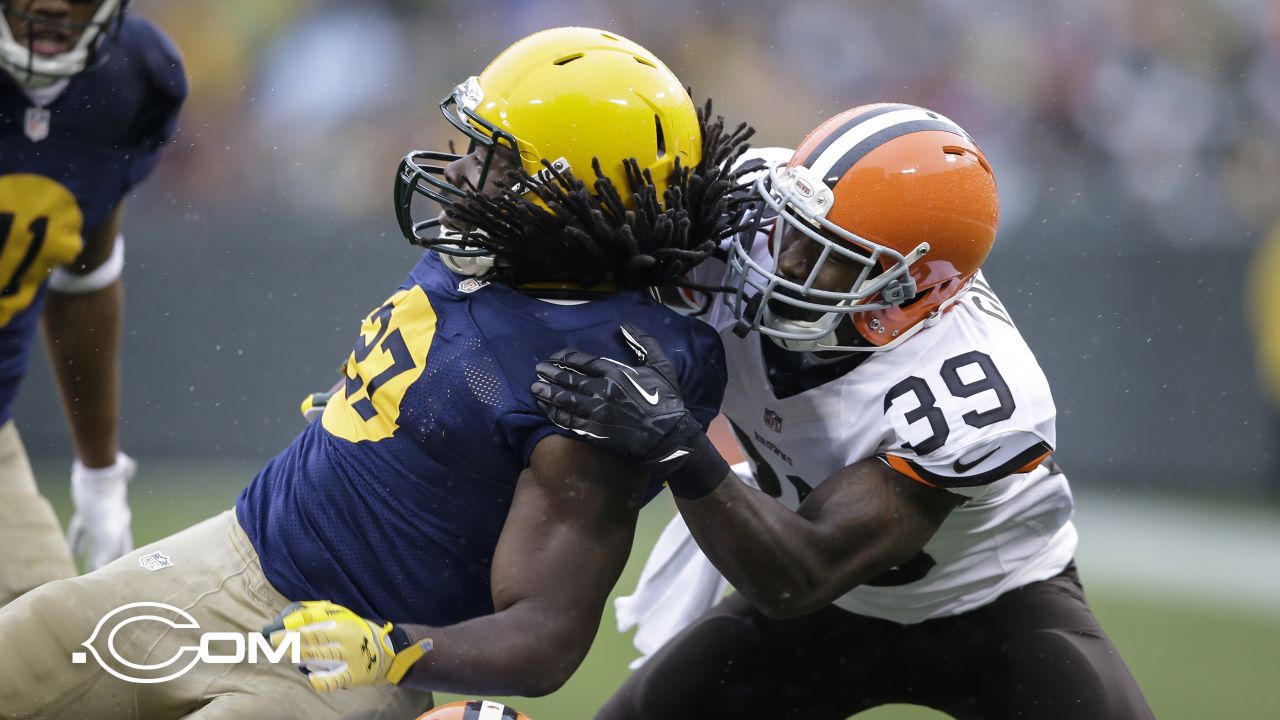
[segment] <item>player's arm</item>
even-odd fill
[[[673,370],[656,341],[634,328],[623,328],[642,363],[635,367],[566,349],[538,367],[539,381],[531,389],[552,421],[578,433],[586,440],[666,479],[698,544],[732,584],[768,615],[793,616],[820,608],[854,587],[917,555],[962,496],[917,482],[876,459],[851,464],[820,485],[795,513],[765,494],[738,482],[723,482],[732,474],[698,423],[684,407]]]
[[[415,628],[410,634],[431,635],[436,646],[430,657],[411,673],[410,682],[417,687],[460,693],[543,695],[558,689],[576,671],[595,637],[607,597],[626,564],[647,477],[610,454],[554,434],[537,444],[529,467],[522,475],[493,560],[492,583],[496,613],[446,628]]]
[[[423,689],[465,694],[542,696],[558,689],[579,666],[594,639],[607,597],[626,563],[647,477],[606,452],[554,434],[540,441],[517,485],[510,511],[495,553],[491,577],[495,613],[445,627],[370,623],[346,611],[338,627],[325,627],[317,608],[291,608],[268,633],[278,645],[284,629],[303,630],[303,661],[315,661],[309,677],[316,690],[328,690],[387,681]],[[377,652],[372,662],[365,662],[360,649],[366,637]],[[336,648],[349,648],[341,659],[335,660]],[[430,583],[433,578],[418,578],[410,581]]]
[[[953,508],[965,498],[924,484],[895,471],[876,457],[845,467],[814,489],[795,513],[763,493],[740,482],[721,482],[709,493],[699,498],[676,498],[677,505],[697,543],[726,578],[764,613],[774,617],[793,617],[819,609],[855,587],[907,561],[920,552]],[[708,444],[704,452],[717,453],[704,436],[695,442]]]
[[[123,212],[123,201],[97,228],[85,233],[83,251],[72,264],[55,272],[51,279],[43,317],[44,333],[50,361],[59,387],[77,456],[87,468],[102,468],[115,464],[118,447],[117,422],[119,404],[118,359],[122,319],[123,293],[120,271],[123,250],[117,248]]]
[[[83,251],[71,265],[56,269],[50,277],[43,317],[44,334],[50,362],[60,393],[77,457],[72,467],[71,490],[75,511],[67,530],[74,556],[84,555],[86,570],[96,569],[132,549],[131,516],[127,500],[127,484],[137,470],[134,461],[118,449],[119,350],[123,309],[122,269],[123,265],[123,242],[120,236],[123,205],[122,201],[99,226],[85,233]]]

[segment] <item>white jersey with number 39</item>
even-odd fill
[[[846,466],[877,457],[905,475],[968,498],[952,511],[918,557],[845,594],[834,604],[856,613],[908,624],[965,612],[991,602],[1006,591],[1059,574],[1075,553],[1076,533],[1070,520],[1073,506],[1067,480],[1048,457],[1055,443],[1055,409],[1043,371],[981,273],[935,324],[890,351],[875,353],[851,370],[815,386],[784,386],[776,367],[771,380],[761,344],[773,342],[752,331],[743,339],[732,333],[734,318],[720,301],[706,317],[720,332],[727,355],[729,384],[723,410],[751,459],[757,485],[794,510],[812,489]],[[724,265],[712,262],[698,267],[698,281],[717,283]],[[771,262],[763,251],[756,260]]]

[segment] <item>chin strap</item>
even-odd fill
[[[851,346],[836,345],[836,329],[815,341],[790,341],[779,338],[773,339],[786,349],[800,349],[827,352],[884,352],[894,349],[919,332],[938,324],[947,310],[961,298],[972,284],[972,277],[960,291],[948,298],[922,320],[901,333],[898,337],[885,345]],[[786,342],[816,343],[815,347],[797,348],[787,347]]]
[[[493,254],[477,254],[458,244],[432,245],[431,250],[437,254],[448,269],[457,274],[472,277],[481,277],[489,273],[497,263]],[[440,239],[460,241],[469,236],[485,236],[484,231],[470,227],[465,231],[457,231],[441,225],[439,235]]]
[[[842,320],[852,318],[850,313],[827,313],[812,321],[793,320],[781,317],[773,313],[766,304],[761,324],[771,329],[790,332],[797,334],[812,332],[830,325],[830,330],[822,336],[812,339],[793,339],[770,336],[780,347],[790,351],[818,351],[838,347],[837,332]]]
[[[460,275],[475,277],[480,277],[489,273],[495,265],[495,257],[491,255],[484,255],[468,256],[452,255],[445,252],[437,252],[446,267],[453,272]]]

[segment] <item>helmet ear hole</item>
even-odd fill
[[[912,296],[901,302],[898,306],[900,308],[906,308],[925,298],[927,291],[918,291]]]
[[[656,130],[656,157],[660,159],[666,156],[666,143],[661,118],[655,114],[654,118]]]

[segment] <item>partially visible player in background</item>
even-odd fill
[[[28,363],[37,322],[42,314],[48,354],[60,389],[76,454],[72,470],[73,518],[69,530],[72,552],[84,555],[86,569],[95,569],[133,548],[126,486],[137,465],[118,448],[118,350],[121,332],[124,198],[155,166],[159,147],[171,138],[188,88],[178,50],[160,30],[141,18],[127,16],[128,0],[0,0],[0,292],[0,549],[0,606],[43,582],[75,574],[75,565],[51,507],[39,491],[10,411]]]
[[[707,285],[720,278],[736,292],[712,300],[705,315],[724,342],[730,376],[723,411],[751,462],[732,472],[692,415],[637,394],[678,395],[657,343],[630,358],[598,358],[570,349],[537,366],[544,380],[533,388],[553,420],[667,478],[688,532],[738,592],[696,617],[629,678],[598,715],[599,720],[656,720],[675,717],[840,720],[885,703],[929,706],[961,720],[1004,718],[1146,720],[1152,716],[1140,688],[1088,605],[1076,572],[1072,497],[1066,477],[1050,456],[1056,444],[1056,411],[1046,377],[980,269],[995,241],[999,206],[993,170],[969,134],[941,114],[911,105],[877,104],[850,109],[822,123],[795,148],[760,151],[771,163],[755,184],[759,231],[733,238],[728,267],[711,261],[694,268],[694,279]],[[658,600],[673,611],[683,588],[663,588],[681,565],[674,562],[636,591],[635,605]]]
[[[365,318],[343,371],[344,384],[314,421],[243,490],[234,508],[87,575],[50,583],[0,610],[0,647],[26,648],[0,660],[0,715],[96,718],[325,718],[410,717],[430,702],[429,690],[496,695],[542,695],[557,689],[577,669],[594,639],[609,591],[627,562],[640,506],[659,492],[662,483],[555,427],[534,404],[532,361],[570,343],[602,353],[622,354],[628,344],[616,327],[626,321],[650,328],[671,354],[682,396],[702,422],[715,417],[726,381],[720,340],[709,326],[666,309],[649,296],[650,287],[676,283],[729,233],[730,168],[750,130],[724,132],[722,122],[696,110],[683,84],[649,51],[611,32],[560,27],[532,35],[507,48],[479,74],[458,85],[439,107],[471,144],[468,153],[417,152],[405,157],[396,174],[396,216],[405,235],[427,248],[403,282]],[[200,628],[146,621],[102,631],[139,671],[200,644],[199,631],[265,632],[277,645],[297,638],[305,676],[287,664],[194,665],[180,679],[132,685],[94,665],[67,662],[113,609],[144,601],[161,601],[187,611]],[[412,200],[421,195],[437,201],[428,220],[415,220]]]

